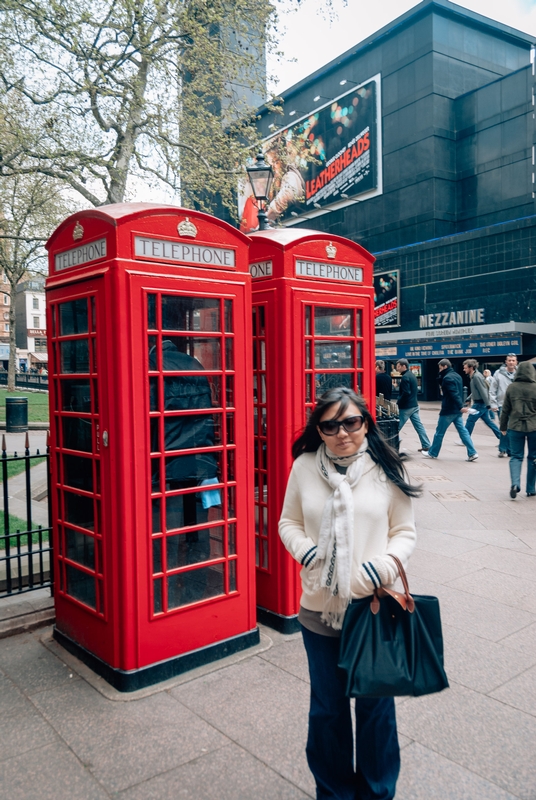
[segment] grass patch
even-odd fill
[[[26,531],[27,525],[26,521],[14,515],[9,514],[9,533],[20,531]],[[4,521],[4,514],[0,510],[0,550],[5,550],[6,543],[6,539],[2,538],[5,534]],[[39,535],[34,522],[32,537],[32,544],[39,544]],[[16,549],[18,536],[14,535],[9,538],[10,547]],[[28,535],[20,536],[21,548],[28,546]],[[42,539],[43,543],[48,542],[48,531],[42,533]]]
[[[17,461],[11,461],[7,460],[7,475],[8,479],[24,472],[25,470],[25,460]],[[41,457],[30,459],[30,470],[47,459],[45,456]],[[3,469],[0,463],[0,483],[3,482]]]
[[[6,417],[5,406],[5,401],[6,397],[27,397],[28,401],[28,422],[49,422],[49,397],[48,392],[26,392],[22,391],[8,392],[4,389],[0,389],[0,421],[5,422]]]

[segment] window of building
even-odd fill
[[[4,295],[4,305],[9,305],[10,303],[10,299],[9,295],[5,294]]]
[[[39,299],[35,297],[33,299],[33,309],[39,309]]]
[[[9,330],[9,323],[4,323],[4,329],[7,333]]]
[[[9,312],[4,312],[4,320],[9,320]]]
[[[7,273],[3,272],[3,284],[8,283],[8,279],[6,274]]]
[[[34,316],[33,319],[33,327],[35,328],[39,328],[40,326],[40,319],[38,316]]]
[[[34,341],[34,351],[37,352],[47,352],[47,339],[45,338],[35,338]]]

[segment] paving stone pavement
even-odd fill
[[[309,688],[305,655],[299,634],[284,637],[265,627],[262,647],[133,696],[118,694],[50,640],[50,627],[0,640],[0,717],[4,727],[0,752],[0,800],[79,800],[168,800],[297,800],[314,797],[314,786],[304,756]],[[402,446],[412,457],[408,468],[413,477],[423,479],[424,494],[415,504],[419,542],[408,571],[412,591],[437,594],[441,602],[450,690],[426,698],[396,700],[402,753],[402,767],[396,799],[404,800],[536,800],[536,605],[533,589],[536,577],[536,498],[526,498],[524,491],[512,502],[507,459],[498,459],[494,435],[479,422],[473,434],[480,460],[469,464],[453,430],[448,430],[440,457],[433,462],[417,454],[418,440],[409,423],[402,433]],[[434,433],[438,404],[423,404],[422,418],[430,435]]]

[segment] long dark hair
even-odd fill
[[[403,462],[408,458],[404,455],[400,455],[394,448],[389,445],[380,432],[373,418],[363,397],[346,387],[338,387],[328,391],[320,397],[303,431],[292,444],[292,454],[294,459],[298,458],[304,452],[316,452],[322,441],[317,426],[325,411],[333,405],[340,404],[336,418],[340,418],[344,414],[350,403],[356,404],[368,428],[367,433],[368,451],[373,461],[381,467],[389,480],[402,490],[407,496],[416,497],[420,495],[422,491],[421,486],[411,485]]]

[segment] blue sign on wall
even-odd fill
[[[405,357],[409,359],[424,358],[438,358],[506,355],[509,352],[514,352],[520,356],[522,352],[522,340],[520,336],[505,338],[495,337],[487,338],[432,342],[425,340],[421,343],[411,342],[399,344],[378,343],[375,350],[376,358],[387,358],[392,359]]]

